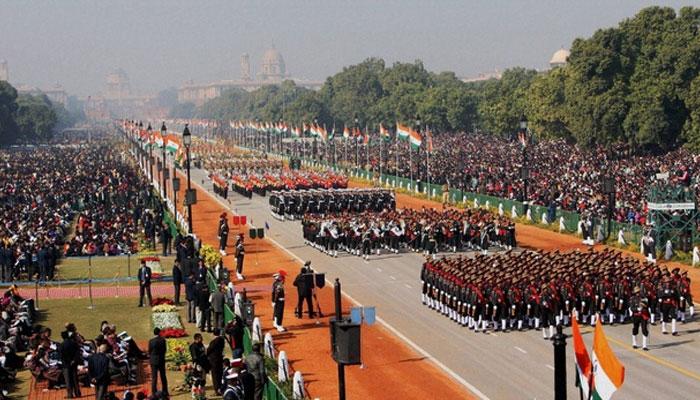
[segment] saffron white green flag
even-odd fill
[[[611,399],[614,392],[621,387],[624,381],[624,367],[619,361],[612,351],[605,336],[600,319],[598,319],[595,327],[592,360],[593,385],[591,398],[595,400],[607,400]]]

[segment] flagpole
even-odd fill
[[[431,196],[431,190],[430,183],[431,185],[430,166],[430,150],[432,150],[428,148],[432,143],[432,138],[429,138],[426,142],[426,155],[427,163],[426,167],[427,173],[428,193],[428,197],[430,200]],[[426,126],[426,135],[430,135],[429,127]]]
[[[379,173],[380,181],[381,183],[382,165],[382,143],[384,139],[383,140],[382,132],[380,132],[379,149]]]
[[[367,124],[366,127],[365,133],[367,136],[367,143],[365,144],[366,150],[366,164],[369,172],[370,168],[369,155],[369,149],[371,137],[369,136],[369,132]]]

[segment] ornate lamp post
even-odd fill
[[[525,116],[523,114],[520,119],[519,125],[520,133],[518,134],[523,135],[523,139],[522,154],[523,161],[521,169],[521,178],[523,181],[523,214],[526,214],[529,206],[528,201],[528,190],[529,170],[527,149],[528,133],[528,122]]]
[[[186,151],[186,159],[187,181],[187,192],[185,197],[185,201],[187,206],[188,216],[188,226],[190,235],[193,231],[192,204],[196,203],[196,199],[191,188],[190,153],[190,148],[192,140],[190,130],[189,132],[188,124],[186,124],[183,133],[183,143],[185,147]]]
[[[167,133],[167,128],[163,120],[161,128],[161,137],[163,138],[162,155],[162,163],[163,167],[162,176],[162,195],[164,200],[167,199],[167,182],[169,171],[167,166],[166,157],[165,137]]]

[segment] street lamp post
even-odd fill
[[[166,160],[166,156],[165,137],[167,133],[167,128],[163,120],[161,128],[161,136],[163,141],[162,152],[162,163],[163,167],[162,176],[162,195],[164,200],[167,199],[167,192],[166,188],[167,182],[167,172],[168,170]]]
[[[359,137],[355,137],[354,139],[356,152],[355,157],[355,167],[359,169]],[[356,113],[354,117],[354,122],[355,131],[356,133],[359,128],[359,119]]]
[[[528,122],[525,116],[522,115],[519,122],[520,134],[522,137],[522,153],[523,163],[521,169],[521,178],[523,181],[523,214],[526,215],[528,208],[528,191],[529,169],[528,161],[527,156],[528,126]]]
[[[150,143],[152,130],[150,123],[149,123],[147,128],[149,144],[149,178],[152,183],[153,179],[153,154],[152,150],[153,146],[153,143]]]
[[[191,195],[192,191],[191,187],[190,154],[190,148],[192,139],[191,134],[188,128],[188,124],[186,124],[183,133],[183,143],[186,149],[186,159],[187,181],[187,192],[185,198],[188,214],[188,222],[189,234],[193,233],[192,205],[192,199]]]
[[[172,182],[173,193],[174,199],[173,198],[174,204],[174,211],[176,222],[177,220],[177,194],[180,189],[180,178],[176,176],[175,170],[174,172]]]

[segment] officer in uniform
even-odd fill
[[[648,321],[650,317],[648,302],[648,299],[642,297],[640,287],[635,287],[632,295],[629,300],[630,308],[632,315],[633,328],[632,333],[632,344],[634,349],[638,349],[637,336],[638,335],[640,326],[642,331],[642,347],[644,351],[648,351],[648,339],[649,335],[648,326]]]
[[[243,280],[244,278],[243,274],[242,274],[244,258],[245,254],[245,250],[243,242],[243,235],[241,234],[238,238],[236,244],[235,252],[236,262],[236,274],[238,280]]]
[[[280,270],[272,276],[275,278],[272,288],[273,319],[273,326],[280,332],[286,331],[282,324],[283,322],[285,299],[285,293],[284,286],[286,275],[286,271]]]
[[[220,243],[220,252],[222,256],[226,256],[226,249],[229,231],[227,220],[227,215],[224,211],[220,216],[218,231],[218,236]]]
[[[244,395],[243,390],[240,384],[238,373],[232,372],[226,376],[227,385],[223,393],[223,400],[244,400]]]
[[[658,296],[660,304],[662,324],[662,333],[667,335],[666,324],[670,319],[672,326],[672,333],[675,337],[679,334],[676,330],[676,311],[678,303],[678,292],[673,283],[670,276],[666,276],[663,281],[660,287]]]

